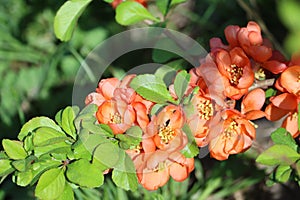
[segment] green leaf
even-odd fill
[[[148,19],[157,22],[161,21],[159,20],[152,15],[144,6],[137,2],[133,1],[125,1],[118,5],[116,9],[116,14],[115,18],[118,23],[126,26],[134,24],[143,20]]]
[[[24,149],[28,152],[32,151],[34,149],[33,140],[33,135],[29,135],[25,137],[24,142]]]
[[[137,76],[131,81],[130,86],[132,88],[139,94],[146,99],[152,101],[156,103],[164,103],[168,101],[171,102],[175,102],[174,100],[167,89],[167,88],[164,82],[159,78],[154,75],[150,74],[145,74],[143,75],[139,75]]]
[[[125,134],[118,134],[117,133],[116,138],[120,140],[119,144],[121,148],[126,150],[133,146],[139,145],[142,140],[142,132],[141,128],[137,126],[133,126],[127,130]]]
[[[272,140],[275,144],[286,145],[290,147],[296,151],[297,151],[298,147],[294,139],[289,132],[285,131],[287,130],[283,128],[278,128],[278,129],[271,133],[271,136]]]
[[[171,4],[172,6],[178,4],[186,2],[188,0],[172,0]]]
[[[14,171],[16,170],[11,166],[11,161],[9,160],[4,159],[0,159],[0,177],[5,176],[13,172]]]
[[[74,123],[75,118],[79,111],[79,108],[77,107],[71,107],[69,106],[65,108],[62,113],[62,116],[61,121],[62,119],[61,125],[64,131],[74,139],[76,139],[77,135],[77,134]]]
[[[33,142],[34,146],[44,146],[54,144],[63,141],[67,140],[68,138],[65,134],[56,130],[52,128],[46,127],[42,127],[37,129],[33,137]]]
[[[97,112],[98,108],[99,107],[95,104],[90,104],[88,105],[84,108],[83,108],[76,118],[74,122],[75,126],[78,131],[80,130],[81,122],[86,120],[91,121],[96,121],[95,114]]]
[[[199,149],[197,145],[194,137],[188,125],[186,123],[182,129],[183,131],[187,136],[188,138],[188,143],[181,151],[181,152],[184,156],[188,158],[192,158],[199,154]]]
[[[296,160],[300,159],[300,153],[299,155],[296,151],[289,147],[285,145],[281,145],[277,144],[272,146],[261,154],[260,154],[256,160],[256,162],[266,165],[271,165],[269,166],[276,165],[289,165],[293,164]]]
[[[174,77],[175,77],[177,72],[176,71],[175,69],[167,65],[163,65],[163,66],[157,69],[155,73],[155,76],[162,79],[167,86],[171,85],[173,83]]]
[[[134,191],[137,190],[138,186],[138,182],[135,167],[133,163],[133,162],[129,156],[122,150],[120,154],[120,161],[119,161],[117,166],[114,169],[112,173],[112,179],[117,186],[122,188],[126,190],[130,190]]]
[[[56,168],[47,171],[42,174],[39,180],[35,189],[35,196],[38,198],[48,200],[56,199],[61,196],[64,190],[66,180],[62,169]]]
[[[171,0],[158,0],[160,1],[156,1],[156,5],[163,15],[165,16],[168,12],[171,4]]]
[[[74,193],[72,187],[66,182],[63,193],[61,195],[58,199],[55,200],[74,200]]]
[[[110,142],[106,142],[99,145],[95,150],[93,155],[93,159],[95,159],[108,168],[113,168],[118,162],[120,158],[120,150],[121,150],[117,145]]]
[[[176,76],[174,82],[174,86],[175,92],[178,98],[181,99],[184,95],[186,91],[189,84],[190,78],[190,74],[187,73],[187,71],[183,70],[179,72]]]
[[[54,30],[56,37],[63,41],[69,41],[73,33],[75,26],[78,20],[78,19],[83,12],[87,6],[92,0],[69,0],[62,5],[57,12],[55,17],[54,20]]]
[[[108,125],[108,127],[104,124],[97,124],[93,121],[95,120],[83,120],[82,123],[82,128],[87,129],[90,133],[99,134],[97,135],[102,135],[104,137],[113,137],[114,135],[113,133],[109,127]]]
[[[67,168],[66,175],[70,182],[80,185],[82,187],[90,187],[88,188],[98,187],[102,185],[104,180],[104,177],[102,171],[97,168],[96,166],[91,164],[88,160],[84,159],[81,159],[74,162],[73,162],[67,166]]]
[[[151,116],[156,115],[168,104],[154,104],[156,105],[152,106],[150,114]]]
[[[275,177],[274,177],[277,182],[283,182],[281,183],[287,182],[291,174],[292,170],[290,167],[291,166],[287,166],[282,165],[278,166],[278,167],[275,172]]]
[[[32,132],[36,129],[42,127],[49,127],[61,132],[62,132],[61,128],[51,119],[47,117],[35,117],[24,124],[18,136],[19,141],[20,140],[23,140],[28,134]]]
[[[108,142],[109,140],[101,134],[90,134],[88,130],[83,128],[80,134],[79,140],[72,146],[74,154],[74,157],[77,159],[81,158],[90,159],[92,158],[92,152],[94,152],[95,148],[101,144],[104,143]]]
[[[269,98],[276,95],[277,92],[278,91],[272,88],[270,88],[266,90],[265,94],[266,98]]]
[[[9,158],[16,160],[23,159],[25,159],[27,157],[27,153],[23,147],[23,143],[19,141],[11,140],[7,139],[3,139],[2,142],[3,147],[5,151]]]

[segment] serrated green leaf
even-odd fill
[[[271,138],[272,140],[275,144],[279,144],[286,145],[290,147],[296,151],[297,151],[298,147],[298,146],[293,138],[290,133],[287,132],[286,129],[282,128],[278,128],[278,129],[271,133]]]
[[[72,187],[66,182],[64,189],[64,190],[59,198],[55,200],[74,200],[74,193]]]
[[[19,134],[18,133],[18,138],[19,140],[23,140],[28,134],[32,132],[38,128],[43,127],[49,127],[61,132],[62,132],[61,128],[51,119],[47,117],[35,117],[24,124]]]
[[[260,154],[256,160],[256,162],[266,165],[271,165],[269,166],[278,165],[289,165],[293,164],[296,160],[300,159],[300,154],[299,154],[294,150],[291,148],[285,145],[281,145],[277,144],[272,146],[261,154]]]
[[[167,65],[163,65],[163,66],[157,69],[155,73],[155,76],[162,79],[167,86],[171,85],[173,82],[174,78],[176,75],[176,70],[173,68]]]
[[[74,123],[75,118],[79,111],[79,107],[71,107],[69,106],[65,108],[62,113],[61,123],[62,123],[61,125],[64,131],[74,139],[76,139],[77,135],[77,134]]]
[[[50,200],[56,199],[61,196],[64,190],[66,180],[62,169],[56,168],[47,171],[42,174],[39,180],[35,189],[35,196],[41,199]]]
[[[164,16],[168,13],[171,3],[172,0],[158,0],[160,1],[156,1],[156,5],[160,11]]]
[[[23,143],[19,141],[11,140],[7,139],[3,139],[2,142],[3,147],[5,151],[9,158],[16,160],[23,159],[25,159],[27,157],[27,153],[24,148],[23,145]]]
[[[118,162],[120,158],[120,152],[121,150],[117,145],[110,142],[106,142],[99,145],[95,150],[93,155],[93,159],[95,159],[104,165],[108,168],[113,168]]]
[[[55,116],[55,120],[59,126],[62,126],[62,115],[63,109],[62,109],[58,111]]]
[[[71,39],[75,26],[79,18],[87,6],[92,0],[73,0],[71,1],[69,0],[62,5],[57,12],[54,19],[54,30],[56,37],[63,41],[67,41]]]
[[[13,182],[17,184],[18,186],[22,186],[23,187],[28,186],[31,182],[33,178],[33,171],[31,170],[27,170],[29,171],[18,172],[15,174],[13,178]]]
[[[43,155],[53,153],[69,153],[71,150],[71,144],[69,144],[65,142],[57,142],[59,143],[54,143],[50,145],[44,146],[39,146],[35,147],[34,151],[34,155],[38,157],[41,157]]]
[[[120,159],[117,166],[114,169],[112,173],[112,179],[117,186],[122,188],[126,190],[130,190],[133,191],[137,190],[138,186],[138,182],[136,173],[134,165],[132,161],[128,155],[122,150],[120,153]]]
[[[126,26],[134,24],[143,20],[148,19],[157,22],[161,21],[159,20],[152,15],[144,6],[137,2],[133,1],[125,1],[118,5],[116,9],[116,14],[115,18],[118,23]]]
[[[146,99],[152,101],[156,103],[160,103],[162,104],[168,102],[175,102],[174,100],[167,89],[167,88],[164,82],[159,78],[154,75],[150,74],[145,74],[143,75],[139,75],[137,76],[131,81],[130,86],[132,88],[139,94]]]
[[[175,92],[177,96],[180,100],[180,102],[185,93],[189,84],[190,78],[190,74],[189,74],[184,70],[180,71],[176,76],[174,82],[174,86]]]
[[[68,165],[67,168],[66,175],[69,180],[70,181],[83,187],[90,187],[88,188],[98,187],[102,185],[104,180],[104,177],[101,170],[99,170],[96,166],[91,164],[88,160],[84,159],[80,159]]]
[[[285,166],[282,165],[278,166],[278,167],[275,172],[275,177],[274,177],[277,182],[281,182],[283,183],[287,181],[288,181],[289,178],[291,174],[292,170],[290,167],[291,166]]]
[[[192,158],[199,154],[199,149],[195,141],[195,139],[188,125],[186,124],[185,124],[182,129],[185,134],[187,135],[188,139],[188,143],[181,151],[181,152],[184,156],[188,158]]]
[[[2,159],[0,159],[0,177],[5,176],[13,172],[15,169],[12,167],[11,162],[10,160]]]

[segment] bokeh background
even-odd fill
[[[124,27],[116,23],[114,17],[115,13],[110,5],[100,0],[94,0],[80,18],[73,36],[69,42],[60,42],[53,33],[53,21],[56,12],[65,0],[0,0],[0,138],[6,138],[15,139],[22,125],[32,117],[44,115],[53,118],[56,112],[68,105],[72,105],[72,92],[74,80],[81,63],[92,49],[96,47],[100,42],[113,35],[132,27]],[[128,192],[116,187],[108,177],[105,184],[100,189],[82,189],[76,191],[76,198],[84,200],[103,199],[232,199],[240,200],[249,199],[295,199],[300,196],[298,186],[294,183],[278,184],[271,187],[266,186],[266,176],[271,170],[258,165],[254,162],[257,154],[270,145],[268,138],[270,130],[258,132],[264,140],[256,141],[256,145],[247,152],[241,155],[231,156],[229,160],[220,162],[207,157],[197,160],[195,164],[196,169],[189,179],[180,184],[171,180],[167,185],[156,191],[150,192],[141,188],[136,192]],[[228,25],[246,26],[249,20],[254,20],[260,24],[264,35],[289,59],[292,53],[300,49],[300,2],[295,0],[187,0],[187,2],[173,9],[167,17],[167,27],[183,32],[198,41],[209,52],[209,39],[213,37],[220,37],[224,39],[224,28]],[[105,73],[103,77],[120,76],[132,67],[152,61],[152,54],[148,51],[134,51],[121,57],[112,64]],[[21,188],[12,183],[10,176],[0,186],[0,199],[34,199],[33,194],[34,187]],[[151,0],[148,9],[155,15],[157,11]],[[143,23],[137,26],[145,26]]]

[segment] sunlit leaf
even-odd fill
[[[15,160],[24,159],[27,157],[27,153],[24,148],[23,145],[23,143],[19,141],[11,140],[7,139],[3,139],[2,142],[3,147],[6,153],[10,158]]]
[[[137,76],[131,81],[130,86],[139,94],[146,99],[157,103],[164,103],[168,101],[170,102],[174,102],[174,100],[167,89],[167,88],[164,82],[159,78],[154,75],[150,74],[145,74],[143,75],[139,75]]]
[[[277,144],[272,146],[262,153],[260,154],[256,160],[256,162],[266,165],[289,165],[293,164],[296,160],[300,159],[300,153],[299,155],[296,151],[289,147],[285,145],[279,145]]]
[[[178,98],[181,99],[184,95],[186,91],[189,84],[190,79],[190,75],[184,70],[180,71],[176,76],[174,82],[174,86],[175,92]]]
[[[141,21],[147,19],[157,22],[159,22],[159,20],[152,15],[144,6],[137,2],[133,1],[125,1],[118,5],[116,9],[116,20],[119,24],[127,26],[127,25],[131,25]]]
[[[69,0],[63,4],[57,12],[56,15],[54,19],[54,30],[55,34],[59,39],[63,41],[67,41],[71,39],[75,26],[79,18],[85,9],[86,7],[92,0]]]
[[[40,127],[49,127],[61,132],[62,132],[61,128],[51,119],[47,117],[35,117],[24,124],[18,136],[19,141],[20,140],[23,140],[27,135],[35,130]]]
[[[88,187],[92,188],[94,187],[98,187],[102,185],[104,180],[103,172],[89,162],[89,160],[84,159],[80,159],[68,165],[67,168],[66,175],[68,179],[69,180],[73,183],[77,184],[83,187]]]
[[[66,180],[62,169],[56,168],[49,170],[42,174],[39,180],[35,189],[35,196],[41,199],[50,200],[60,197],[64,190]]]

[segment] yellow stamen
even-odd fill
[[[170,141],[171,140],[174,138],[175,134],[175,132],[171,127],[167,126],[163,126],[161,127],[160,127],[158,135],[163,143],[166,144],[168,144]]]
[[[202,119],[209,120],[213,115],[213,106],[210,100],[202,100],[198,105],[197,103],[197,108],[199,117]]]
[[[110,114],[110,123],[119,124],[122,122],[122,119],[119,113],[113,113],[115,114]]]
[[[236,66],[238,65],[233,64],[230,66],[231,68],[227,70],[230,74],[231,77],[230,82],[231,84],[236,86],[237,85],[239,84],[239,79],[242,77],[243,73],[243,68]]]
[[[266,77],[265,72],[263,68],[259,68],[259,70],[255,72],[255,79],[260,80],[265,80]]]
[[[222,139],[227,140],[227,139],[231,139],[232,136],[237,133],[238,124],[234,121],[232,121],[228,127],[224,130],[222,137]]]

